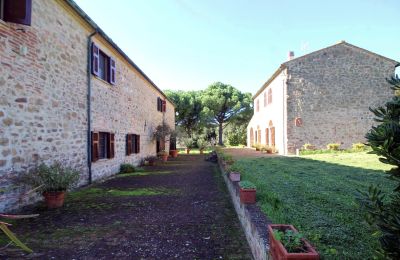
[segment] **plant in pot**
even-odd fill
[[[248,204],[254,204],[256,201],[256,187],[254,183],[244,180],[246,181],[241,181],[239,182],[240,192],[240,199],[241,203]]]
[[[292,225],[272,224],[268,226],[270,246],[270,252],[272,256],[272,259],[280,259],[284,260],[289,259],[315,260],[319,259],[319,255],[317,252],[309,242],[303,238],[303,235],[296,230]]]
[[[150,166],[154,166],[156,161],[158,158],[155,156],[148,156],[144,158],[144,164]]]
[[[58,208],[63,206],[64,202],[65,195],[67,190],[77,184],[79,177],[79,172],[73,169],[68,167],[64,167],[60,162],[56,162],[49,166],[43,163],[31,170],[23,174],[20,178],[22,182],[32,187],[41,187],[35,191],[41,192],[44,197],[48,208]]]
[[[189,154],[191,150],[191,149],[193,146],[193,139],[191,138],[185,138],[183,141],[184,144],[186,148],[186,153]]]
[[[157,155],[161,158],[163,162],[167,162],[168,158],[168,153],[164,150],[157,153]]]
[[[232,166],[228,168],[229,179],[233,182],[239,182],[240,180],[240,173],[239,169],[236,165],[232,165]]]
[[[208,143],[207,142],[207,141],[202,138],[199,138],[197,141],[198,149],[199,147],[200,154],[203,154],[204,150],[205,149],[206,149]]]
[[[259,144],[255,144],[254,146],[256,150],[257,151],[261,151],[261,145]]]
[[[177,158],[178,154],[178,150],[176,149],[176,145],[177,135],[176,131],[173,131],[171,134],[170,140],[170,144],[169,155],[174,158]]]

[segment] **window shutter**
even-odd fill
[[[132,152],[132,136],[131,134],[127,134],[126,137],[126,155],[130,155]]]
[[[92,43],[92,73],[97,76],[99,76],[99,50],[98,46],[94,43]]]
[[[108,148],[109,148],[108,150],[108,154],[107,154],[109,159],[112,158],[114,158],[115,154],[114,145],[115,147],[115,135],[114,133],[110,133],[109,135],[108,144],[109,145]]]
[[[161,111],[161,100],[159,96],[157,99],[157,111]]]
[[[99,133],[97,132],[92,132],[91,136],[92,142],[92,147],[91,160],[92,162],[96,162],[99,158]]]
[[[135,151],[136,153],[140,153],[140,135],[135,135],[136,143]]]
[[[166,112],[166,101],[164,100],[162,100],[162,112]]]
[[[32,4],[32,0],[4,0],[4,20],[8,22],[11,22],[26,25],[31,25],[31,16]]]
[[[110,57],[110,83],[113,85],[115,85],[116,79],[116,64],[115,59],[114,59]]]

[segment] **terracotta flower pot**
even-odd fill
[[[177,158],[178,154],[178,150],[170,150],[169,154],[170,152],[170,154],[173,158]]]
[[[61,191],[59,192],[43,192],[43,195],[45,199],[46,204],[48,208],[58,208],[63,206],[64,202],[65,195],[65,191]]]
[[[191,150],[192,149],[186,149],[186,153],[189,154]]]
[[[276,240],[273,235],[273,231],[277,229],[283,231],[289,229],[295,232],[299,232],[291,225],[276,224],[272,224],[268,226],[270,246],[270,252],[272,256],[272,259],[277,260],[287,260],[291,259],[308,260],[319,260],[319,255],[310,243],[303,238],[302,241],[304,246],[305,252],[297,253],[288,253],[287,251],[280,241]]]
[[[163,162],[167,162],[168,158],[168,154],[165,154],[161,156]]]
[[[246,189],[240,188],[240,199],[241,203],[248,204],[254,204],[256,201],[256,189]]]
[[[240,173],[238,172],[230,172],[229,175],[229,179],[233,182],[239,182],[240,180]]]

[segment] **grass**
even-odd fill
[[[191,148],[190,153],[191,154],[200,154],[200,153],[199,149],[195,148]],[[186,148],[178,148],[179,152],[179,154],[186,154]],[[204,149],[203,152],[205,154],[207,154],[211,152],[213,150],[209,148],[206,149]]]
[[[116,189],[109,189],[97,188],[93,187],[91,188],[87,188],[69,193],[67,198],[71,200],[80,200],[84,198],[86,199],[91,198],[97,197],[118,196],[145,196],[164,195],[168,195],[177,193],[177,190],[172,189],[160,188],[144,188],[126,189],[122,190]]]
[[[142,172],[125,173],[121,173],[115,176],[117,178],[126,177],[139,176],[156,175],[170,174],[174,172],[170,171],[144,171]]]
[[[356,198],[358,190],[367,190],[370,184],[379,184],[385,191],[390,192],[394,185],[385,177],[384,170],[391,168],[379,162],[375,156],[364,153],[336,153],[332,154],[309,155],[301,157],[286,157],[252,158],[240,159],[234,164],[241,169],[243,179],[253,181],[257,187],[257,200],[262,209],[274,223],[287,223],[295,225],[316,247],[324,258],[343,259],[370,259],[378,245],[377,239],[371,236],[371,231],[365,222]]]

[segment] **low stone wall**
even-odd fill
[[[242,227],[255,260],[265,260],[270,259],[269,254],[269,250],[268,231],[267,227],[271,222],[267,219],[265,215],[257,204],[244,204],[240,203],[239,188],[238,182],[231,182],[228,177],[219,158],[218,161],[219,167],[230,194],[235,209],[238,217],[241,223]]]

